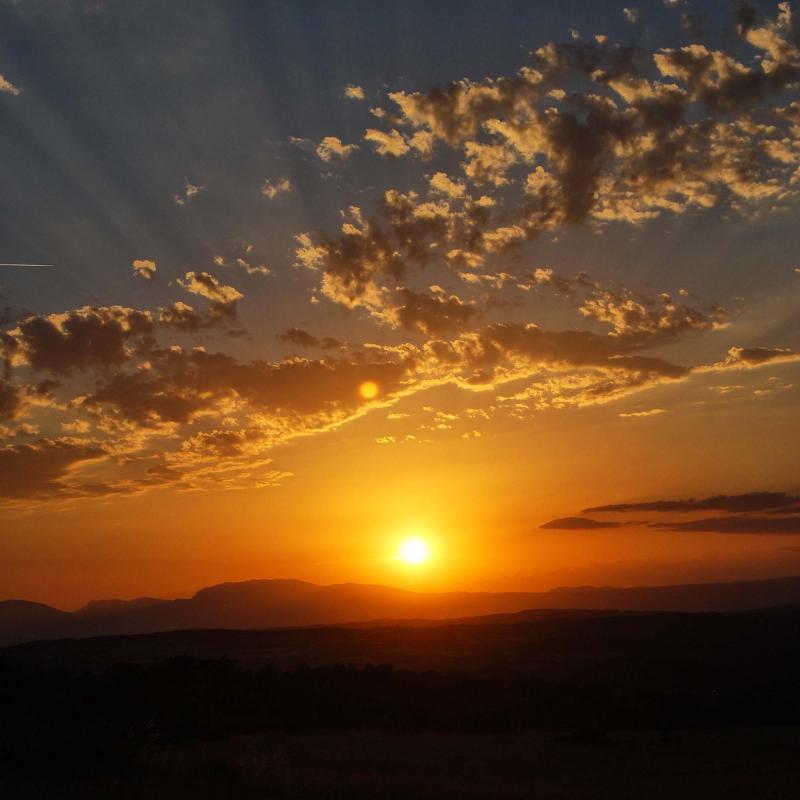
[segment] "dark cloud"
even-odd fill
[[[684,522],[674,522],[652,523],[652,527],[677,532],[703,532],[737,534],[800,534],[800,516],[782,517],[764,517],[732,516],[728,517],[710,518]]]
[[[718,510],[739,513],[761,511],[790,506],[800,503],[800,495],[794,495],[781,492],[752,492],[738,495],[718,495],[700,499],[676,500],[656,500],[647,502],[614,504],[587,508],[581,513],[607,513],[652,512],[681,513],[711,510]]]
[[[279,334],[277,338],[281,341],[287,342],[304,347],[319,347],[321,343],[319,338],[302,329],[293,327],[286,330],[283,334]]]
[[[0,496],[13,499],[32,498],[54,498],[70,496],[76,492],[65,481],[71,468],[83,462],[101,457],[106,453],[100,445],[68,439],[41,439],[28,444],[0,447]],[[100,494],[100,487],[88,487],[81,490]]]
[[[12,419],[14,418],[21,404],[19,390],[14,386],[0,379],[0,422]]]
[[[743,37],[756,25],[757,19],[757,12],[750,0],[738,0],[735,13],[736,19],[736,29],[738,34]]]
[[[172,327],[185,332],[193,333],[198,331],[207,326],[216,322],[218,318],[206,318],[191,306],[181,301],[176,301],[172,306],[159,309],[159,322],[164,325]]]
[[[567,530],[588,530],[597,529],[616,528],[620,527],[623,523],[610,521],[600,521],[589,518],[579,517],[567,517],[552,520],[539,526],[542,529]]]
[[[788,349],[780,348],[754,347],[731,347],[726,360],[719,365],[723,367],[735,367],[739,366],[750,367],[757,367],[771,362],[792,361],[800,361],[800,353]]]
[[[13,341],[15,355],[19,355],[34,369],[63,375],[78,369],[115,367],[127,360],[126,344],[133,338],[147,336],[153,332],[153,317],[149,312],[118,306],[107,307],[88,307],[60,314],[28,317],[6,335]]]
[[[335,349],[346,349],[346,343],[342,341],[329,336],[323,337],[318,337],[300,328],[293,327],[288,329],[283,334],[278,334],[277,338],[281,341],[308,348]]]
[[[424,294],[401,288],[398,294],[402,304],[397,310],[398,319],[403,328],[417,330],[428,335],[437,336],[465,328],[476,312],[474,306],[464,302],[455,295],[448,295],[444,293]]]
[[[614,340],[586,331],[547,331],[532,323],[494,323],[452,340],[434,340],[426,346],[431,355],[442,364],[458,366],[463,373],[472,376],[472,383],[490,382],[505,370],[522,367],[560,369],[588,368],[610,372],[621,372],[647,379],[679,379],[689,374],[688,369],[657,358],[626,353]]]
[[[410,368],[403,360],[377,360],[366,357],[312,359],[292,358],[279,362],[252,361],[242,362],[225,354],[173,347],[148,353],[150,368],[128,373],[119,373],[99,385],[84,401],[85,406],[99,410],[106,406],[113,408],[125,419],[144,424],[166,422],[188,423],[198,412],[216,410],[224,400],[247,404],[252,411],[267,413],[291,426],[304,427],[303,418],[322,414],[315,422],[321,426],[354,411],[364,404],[357,391],[361,383],[368,380],[378,383],[385,395],[398,389]]]

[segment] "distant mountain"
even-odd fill
[[[524,610],[565,609],[645,611],[739,611],[775,606],[800,605],[800,577],[743,582],[628,588],[598,587],[571,587],[536,593],[418,593],[390,587],[349,583],[325,586],[294,580],[257,580],[217,585],[200,590],[191,599],[163,600],[148,598],[94,602],[75,612],[65,612],[41,604],[18,600],[0,601],[0,645],[40,639],[121,635],[195,629],[261,629],[361,623],[368,621],[439,620],[500,614],[513,614]]]
[[[70,614],[43,604],[22,600],[8,600],[0,602],[0,644],[42,638],[50,638],[53,631],[59,630],[60,626],[70,620]]]

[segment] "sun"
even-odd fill
[[[417,565],[427,561],[430,557],[430,548],[428,544],[424,539],[417,537],[413,537],[404,540],[401,544],[398,555],[399,559],[411,565]]]
[[[361,383],[358,390],[361,397],[367,400],[374,399],[379,394],[379,385],[374,381],[369,380]]]

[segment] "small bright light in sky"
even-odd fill
[[[379,394],[379,387],[376,382],[367,380],[359,385],[359,393],[361,397],[368,400],[373,399]]]
[[[430,548],[425,540],[418,537],[412,537],[404,540],[401,544],[399,552],[399,559],[405,561],[406,563],[415,565],[427,561],[430,557]]]

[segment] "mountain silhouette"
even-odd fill
[[[467,592],[423,593],[384,586],[349,583],[332,585],[319,585],[297,580],[274,579],[224,583],[202,589],[189,599],[166,600],[154,598],[95,601],[74,612],[65,612],[42,604],[21,600],[0,601],[0,646],[39,639],[135,634],[194,629],[258,629],[350,624],[381,620],[408,621],[439,620],[513,613],[527,610],[560,609],[647,611],[738,611],[777,606],[800,605],[800,576],[755,581],[627,588],[603,587],[563,587],[544,592],[475,593]]]

